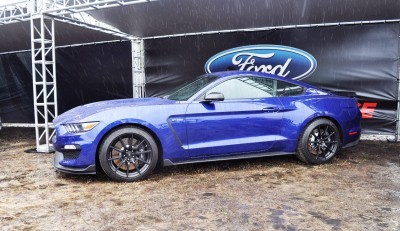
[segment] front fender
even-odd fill
[[[167,159],[185,159],[189,157],[187,150],[183,148],[181,144],[177,141],[166,121],[163,123],[154,124],[144,120],[133,118],[124,118],[108,123],[106,126],[102,127],[98,134],[93,143],[93,147],[92,152],[97,153],[102,141],[106,136],[108,134],[119,127],[127,125],[132,125],[142,127],[149,131],[157,137],[153,137],[157,140],[159,140],[160,144],[162,150],[159,150],[163,153],[163,157]]]

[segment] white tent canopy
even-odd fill
[[[127,33],[140,37],[148,37],[213,31],[230,30],[296,25],[363,21],[396,19],[400,18],[400,1],[394,0],[379,1],[373,0],[279,0],[197,0],[193,1],[183,0],[163,0],[140,4],[96,10],[88,13],[97,19],[107,23]]]

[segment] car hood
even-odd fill
[[[56,125],[74,122],[78,122],[83,119],[94,114],[104,111],[116,108],[127,107],[133,107],[159,105],[171,104],[175,104],[176,101],[166,99],[158,98],[143,98],[137,99],[125,99],[104,101],[92,103],[80,106],[77,107],[65,112],[57,117],[53,120],[53,124]]]

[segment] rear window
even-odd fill
[[[305,88],[294,84],[282,81],[278,81],[277,86],[277,96],[293,96],[300,95],[304,93]]]

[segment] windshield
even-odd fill
[[[215,76],[211,76],[208,75],[197,78],[193,81],[185,84],[173,90],[168,94],[164,97],[164,98],[172,100],[182,101],[186,101],[210,83],[217,79],[219,77]]]

